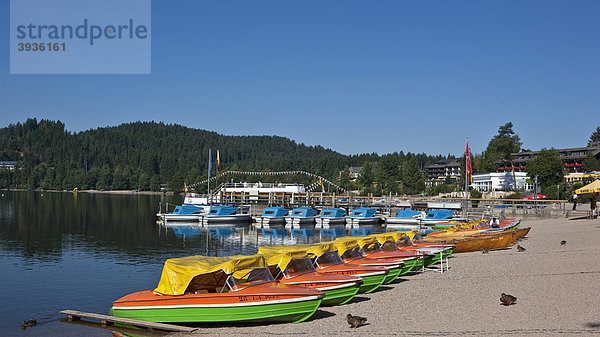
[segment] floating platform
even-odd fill
[[[152,322],[118,317],[106,315],[70,310],[64,310],[59,312],[61,314],[66,315],[69,322],[80,320],[82,318],[87,318],[100,321],[103,327],[115,324],[113,323],[125,324],[148,329],[150,331],[160,330],[178,332],[192,332],[198,329],[195,328],[177,325]]]

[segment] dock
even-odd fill
[[[177,325],[152,322],[132,319],[118,317],[107,315],[83,312],[74,310],[64,310],[59,312],[61,314],[66,315],[69,322],[77,321],[83,318],[87,318],[99,321],[102,326],[109,326],[115,323],[124,324],[145,328],[149,331],[154,331],[159,330],[175,332],[192,332],[198,329],[195,328]]]

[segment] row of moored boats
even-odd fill
[[[321,306],[341,305],[352,300],[356,294],[373,292],[384,284],[389,284],[401,276],[425,270],[440,265],[442,271],[450,255],[457,252],[479,250],[479,246],[488,250],[505,248],[528,233],[528,229],[516,229],[520,221],[508,219],[492,226],[487,222],[457,222],[443,231],[432,233],[423,238],[416,231],[396,231],[357,237],[344,237],[328,242],[282,246],[261,246],[256,255],[220,257],[194,256],[168,259],[165,263],[157,289],[138,292],[122,297],[113,303],[110,314],[119,317],[165,323],[234,322],[299,322],[308,318]]]

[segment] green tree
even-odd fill
[[[484,153],[484,159],[482,165],[482,169],[487,172],[491,172],[496,170],[496,161],[511,161],[511,153],[519,152],[522,144],[519,137],[513,130],[513,124],[509,122],[499,128],[498,133],[490,141]]]
[[[599,164],[594,155],[590,153],[582,163],[582,167],[585,171],[589,172],[599,170]]]
[[[590,146],[592,142],[600,142],[600,127],[597,127],[595,131],[594,131],[590,137],[589,141],[588,142],[588,146]]]
[[[412,156],[403,163],[401,173],[402,171],[402,179],[403,189],[406,194],[417,194],[424,191],[425,186],[423,177],[419,168],[418,162],[416,157]]]
[[[527,165],[526,170],[529,176],[533,179],[537,174],[538,178],[538,182],[542,188],[550,186],[555,186],[563,181],[564,177],[564,165],[560,159],[560,156],[558,151],[554,149],[542,149],[536,157],[528,162]]]
[[[373,171],[373,164],[370,162],[365,162],[363,165],[358,177],[357,181],[358,181],[360,187],[364,188],[372,186],[374,178]]]

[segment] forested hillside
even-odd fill
[[[65,130],[65,125],[59,121],[29,119],[23,123],[12,124],[0,130],[0,161],[17,161],[17,168],[13,170],[5,169],[0,170],[0,188],[63,189],[123,189],[158,190],[162,184],[175,191],[180,191],[186,181],[189,185],[207,178],[209,148],[213,150],[213,172],[216,171],[216,149],[220,151],[220,171],[231,170],[261,171],[302,170],[317,174],[350,188],[365,187],[348,180],[347,175],[348,167],[367,165],[374,181],[380,181],[379,188],[381,192],[391,191],[402,192],[402,166],[405,162],[417,169],[444,157],[400,152],[381,156],[374,153],[349,156],[318,146],[307,146],[283,137],[273,136],[227,136],[204,130],[193,129],[178,125],[150,122],[138,122],[74,133]],[[311,183],[306,176],[279,177],[261,177],[262,181],[274,180],[304,183]],[[228,176],[237,181],[256,181],[258,177]]]

